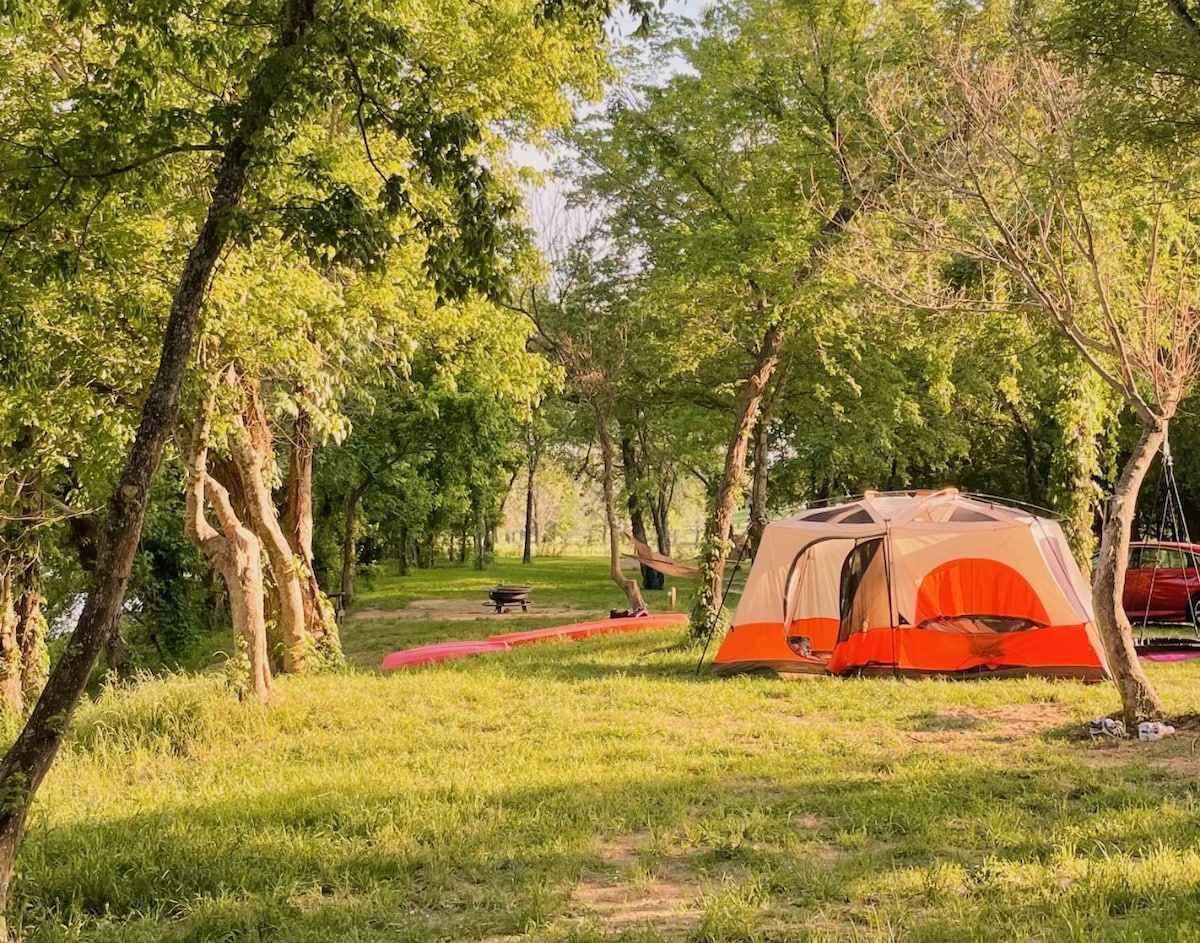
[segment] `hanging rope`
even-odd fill
[[[1173,457],[1168,439],[1164,438],[1161,450],[1162,468],[1161,478],[1156,485],[1154,503],[1155,507],[1165,486],[1166,493],[1163,503],[1157,537],[1157,542],[1174,542],[1183,544],[1185,571],[1200,569],[1200,555],[1193,550],[1182,499],[1174,469]],[[1149,604],[1153,597],[1161,556],[1161,552],[1156,552],[1153,559],[1146,609],[1143,615],[1141,625],[1144,635],[1150,619]],[[1194,631],[1200,637],[1200,629],[1189,598],[1187,605],[1187,615],[1192,622]]]
[[[1166,483],[1173,501],[1174,513],[1178,515],[1175,530],[1177,538],[1186,545],[1185,554],[1185,576],[1187,570],[1200,569],[1200,556],[1194,551],[1184,510],[1182,498],[1174,471],[1173,459],[1168,441],[1164,439],[1163,447],[1164,465],[1166,473]],[[1191,598],[1189,597],[1187,614],[1191,618],[1194,632],[1200,637],[1200,626],[1192,607]]]
[[[1165,438],[1162,449],[1162,472],[1155,484],[1155,493],[1151,508],[1157,508],[1162,490],[1166,480],[1170,463],[1170,450]],[[1157,540],[1161,542],[1164,537],[1171,501],[1169,491],[1167,497],[1162,506],[1162,511],[1156,536]],[[1157,553],[1154,558],[1154,566],[1152,570],[1148,599],[1152,598],[1158,568],[1157,563]],[[1143,614],[1141,627],[1143,636],[1145,636],[1149,618],[1149,604]]]
[[[708,649],[714,636],[728,597],[741,566],[742,561],[749,547],[749,540],[742,540],[741,547],[732,571],[725,585],[720,604],[710,624],[705,643],[699,660],[696,667],[696,675],[700,672]]]

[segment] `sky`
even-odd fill
[[[555,242],[563,237],[564,230],[568,233],[581,227],[583,221],[566,208],[564,191],[549,174],[554,165],[566,155],[565,149],[557,147],[545,152],[527,145],[519,145],[513,148],[513,158],[518,166],[536,171],[545,176],[541,184],[529,183],[524,189],[524,200],[527,216],[543,251],[552,252]],[[666,14],[698,20],[707,9],[714,5],[714,0],[667,0],[661,9]],[[623,11],[610,22],[609,31],[616,45],[638,41],[634,34],[638,24],[637,19]],[[665,80],[673,71],[669,63],[664,61],[661,76]]]

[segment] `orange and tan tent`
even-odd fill
[[[767,526],[733,621],[712,667],[719,675],[748,672],[983,675],[1024,674],[1099,679],[1107,674],[1093,618],[1088,588],[1057,523],[1023,510],[947,490],[931,493],[867,494],[858,501],[807,511]]]

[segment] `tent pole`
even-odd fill
[[[887,591],[890,628],[889,632],[892,650],[893,670],[893,677],[899,676],[898,668],[895,633],[896,629],[896,618],[893,603],[892,568],[890,538],[890,522],[885,520],[884,525],[883,545],[885,577]]]
[[[713,638],[722,613],[725,607],[727,599],[741,566],[743,558],[749,546],[749,540],[743,540],[737,559],[724,589],[719,607],[713,618],[709,628],[701,655],[696,667],[696,674],[699,674],[709,646]]]

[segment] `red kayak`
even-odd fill
[[[430,644],[392,653],[385,657],[381,665],[381,670],[385,672],[402,668],[428,665],[456,658],[479,654],[508,651],[509,645],[502,641],[490,640],[465,640]]]
[[[490,636],[489,641],[511,645],[520,645],[553,638],[564,638],[576,640],[595,635],[623,632],[657,629],[686,622],[688,617],[683,613],[665,613],[654,615],[598,620]]]

